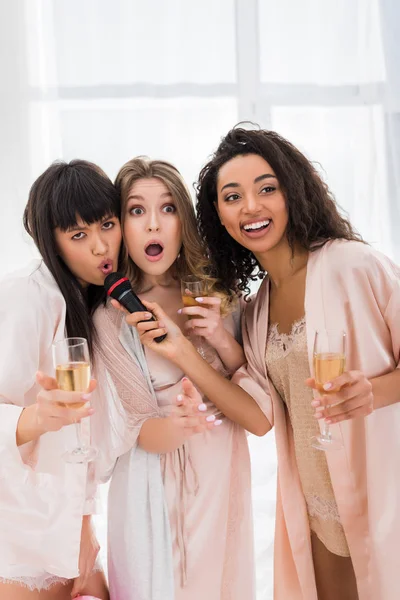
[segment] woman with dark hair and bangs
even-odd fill
[[[121,237],[119,218],[119,197],[111,181],[99,167],[81,159],[68,163],[58,162],[50,166],[32,185],[24,216],[24,226],[33,239],[42,257],[27,268],[9,275],[3,280],[0,297],[1,346],[0,375],[0,597],[10,600],[62,600],[86,593],[108,600],[108,593],[102,569],[95,564],[99,548],[92,530],[90,515],[94,512],[95,479],[85,464],[68,464],[61,455],[76,443],[74,428],[66,427],[94,413],[87,405],[88,395],[58,390],[56,380],[46,374],[53,374],[52,344],[66,337],[86,337],[91,353],[96,335],[91,316],[103,297],[103,283],[106,275],[117,268]],[[80,408],[68,408],[73,403],[82,402],[82,397],[86,404]],[[84,427],[83,435],[87,440],[89,427]],[[88,394],[96,387],[92,380]]]

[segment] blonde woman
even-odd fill
[[[100,380],[98,388],[103,395],[98,402],[111,416],[109,432],[101,432],[102,460],[98,467],[104,480],[112,473],[109,501],[109,573],[111,598],[129,600],[251,600],[254,596],[249,454],[244,429],[225,418],[205,397],[190,405],[185,394],[191,394],[190,383],[185,381],[183,371],[151,349],[142,347],[136,329],[128,326],[122,312],[109,304],[97,311],[95,322],[99,334],[96,363]],[[208,349],[213,367],[227,376],[244,363],[243,350],[234,337],[235,324],[233,303],[230,295],[221,293],[216,281],[207,278],[207,264],[198,235],[193,205],[184,181],[177,170],[169,163],[137,157],[124,165],[117,176],[116,185],[121,197],[121,217],[125,245],[122,265],[141,301],[158,303],[181,331],[194,330]],[[209,297],[197,308],[182,308],[181,281],[186,275],[194,275],[208,286]],[[176,397],[184,405],[176,407]]]

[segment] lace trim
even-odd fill
[[[63,578],[45,573],[43,575],[35,577],[21,576],[22,577],[4,578],[0,577],[0,583],[9,584],[18,584],[31,591],[46,591],[56,585],[66,585],[72,581],[71,579]],[[93,574],[102,571],[102,566],[99,560],[97,559],[94,567],[91,573]]]
[[[279,332],[278,327],[279,323],[273,323],[269,325],[268,332],[268,345],[270,345],[274,348],[275,352],[279,352],[280,355],[283,356],[290,352],[297,339],[306,332],[306,321],[304,316],[300,319],[293,322],[291,330],[288,334]]]
[[[42,577],[20,577],[8,579],[0,578],[0,583],[11,584],[18,584],[26,588],[31,591],[47,591],[56,584],[67,585],[71,580],[54,576],[45,575]]]
[[[308,512],[310,517],[315,517],[321,519],[325,521],[334,521],[341,524],[340,518],[335,500],[327,500],[317,496],[307,496],[306,500],[308,508]]]

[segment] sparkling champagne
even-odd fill
[[[314,374],[317,387],[320,392],[324,394],[328,393],[323,389],[323,385],[339,376],[344,372],[345,364],[345,357],[343,354],[335,353],[322,353],[314,355]],[[331,390],[331,392],[337,391],[339,390]]]
[[[202,306],[202,304],[196,301],[195,297],[188,295],[182,295],[182,300],[185,307]],[[186,315],[189,319],[196,318],[195,316],[191,315]],[[202,297],[206,296],[202,293]]]
[[[86,362],[71,362],[65,365],[58,365],[56,368],[56,378],[60,389],[64,391],[70,391],[85,392],[88,390],[90,382],[90,365]],[[68,404],[68,407],[77,409],[83,407],[86,402],[78,402],[76,403]]]

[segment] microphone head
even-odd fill
[[[131,285],[129,280],[120,272],[115,272],[108,274],[104,281],[104,286],[108,295],[117,300],[121,297],[122,293],[127,291],[131,289]]]

